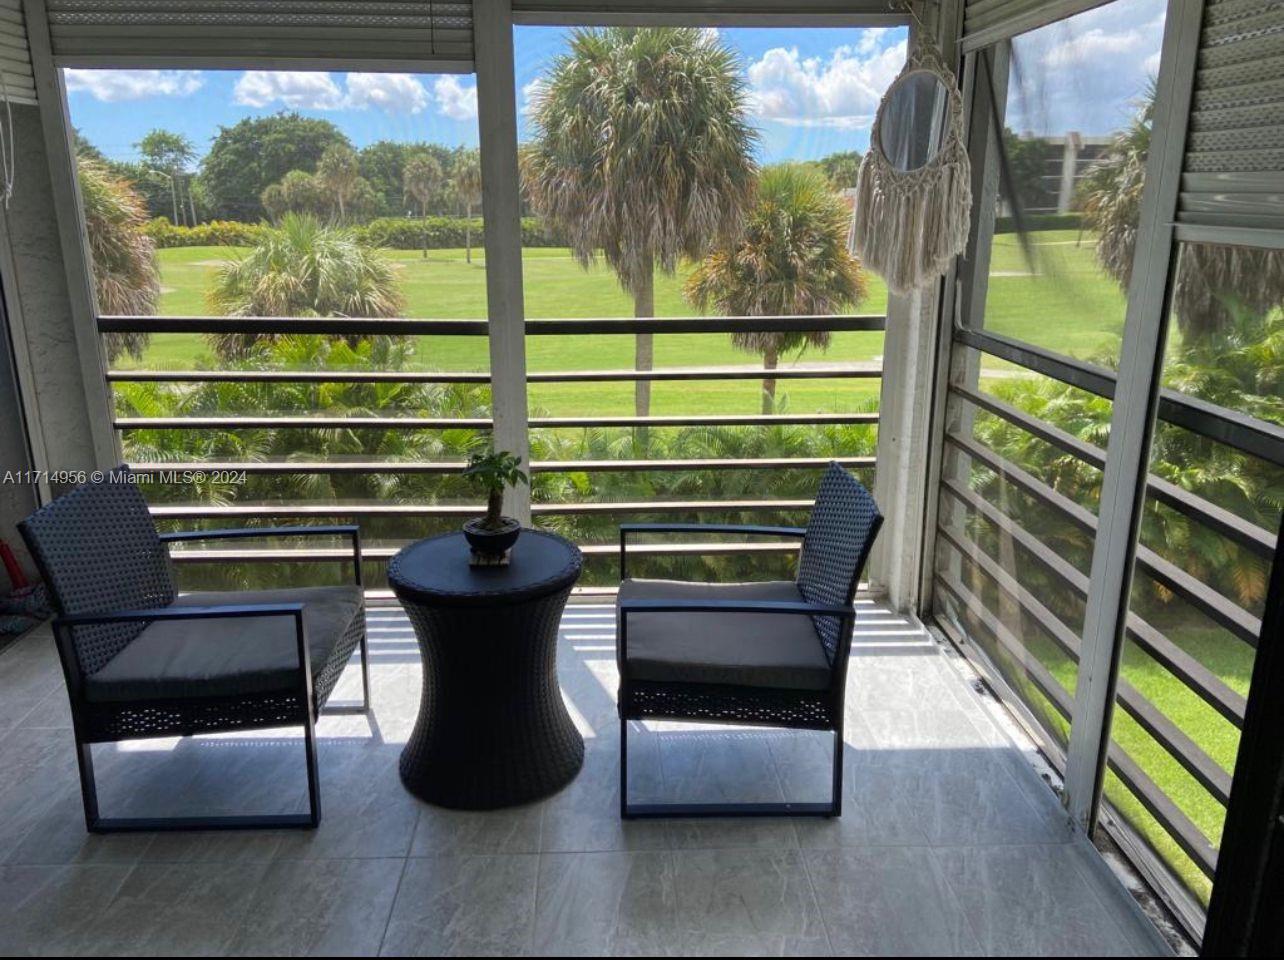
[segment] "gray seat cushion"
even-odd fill
[[[294,618],[277,616],[153,622],[86,681],[86,699],[99,702],[179,698],[236,696],[285,690],[297,687],[298,654]],[[196,592],[177,597],[173,606],[202,606],[302,602],[313,677],[322,671],[355,616],[365,615],[362,594],[356,585],[259,591]]]
[[[831,667],[810,616],[742,613],[650,613],[629,615],[626,649],[630,672],[634,679],[814,690],[827,689],[831,678]],[[711,584],[660,580],[627,580],[620,585],[619,600],[746,600],[804,602],[795,582]]]

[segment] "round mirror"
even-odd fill
[[[892,85],[880,111],[878,147],[892,168],[900,172],[917,170],[931,162],[940,150],[949,132],[951,106],[948,89],[944,81],[934,71],[923,69],[906,72]]]

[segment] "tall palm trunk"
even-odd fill
[[[762,404],[761,413],[766,414],[773,414],[777,385],[777,380],[773,377],[767,377],[762,380]],[[774,370],[778,367],[779,351],[774,345],[765,349],[763,355],[763,361],[764,369]]]
[[[190,222],[192,226],[197,225],[197,215],[194,200],[194,196],[191,187],[191,181],[189,177],[186,183],[187,198],[190,210],[191,221]]]
[[[654,263],[649,261],[636,287],[634,296],[635,318],[651,318],[655,316],[654,297]],[[640,334],[635,335],[635,369],[640,372],[648,372],[652,370],[654,353],[653,334]],[[651,403],[651,380],[639,379],[635,381],[635,415],[639,417],[649,416]],[[640,442],[645,443],[647,438],[647,429],[643,427],[638,429],[637,436]]]
[[[173,223],[180,226],[177,185],[177,178],[175,174],[171,173],[170,181],[173,216]]]

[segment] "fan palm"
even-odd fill
[[[349,205],[359,188],[360,176],[357,155],[347,144],[331,144],[323,153],[318,163],[316,177],[318,184],[333,196],[338,209],[338,216],[340,223],[346,221]]]
[[[128,182],[113,176],[102,163],[82,156],[77,162],[80,187],[98,311],[103,314],[144,315],[153,313],[160,293],[159,275],[154,242],[144,231],[148,216],[145,201]],[[112,361],[124,353],[140,358],[148,340],[147,335],[139,333],[120,334],[112,333],[106,339],[107,358]]]
[[[1233,325],[1235,305],[1258,314],[1284,305],[1284,251],[1188,242],[1183,245],[1173,286],[1172,309],[1184,341],[1190,345],[1214,336]],[[1093,165],[1078,191],[1078,203],[1085,216],[1085,225],[1097,234],[1096,256],[1104,271],[1126,291],[1131,278],[1147,158],[1150,146],[1155,94],[1153,83],[1128,127],[1115,135],[1103,156]]]
[[[426,220],[428,213],[428,206],[443,178],[442,167],[432,155],[424,153],[417,153],[407,159],[403,171],[403,190],[406,196],[419,204],[421,214]],[[423,256],[427,259],[428,243],[428,230],[425,222]]]
[[[322,225],[312,216],[287,214],[277,226],[264,226],[258,244],[242,259],[223,263],[207,296],[212,307],[224,315],[282,317],[317,316],[372,318],[396,316],[405,306],[392,265],[380,252],[359,244],[349,230]],[[244,355],[258,337],[245,334],[212,334],[209,341],[220,359],[235,359]]]
[[[466,263],[471,264],[471,230],[474,207],[481,202],[482,187],[479,151],[460,148],[454,158],[452,168],[452,187],[457,199],[463,208],[465,217]]]
[[[867,294],[867,285],[858,260],[849,253],[846,246],[849,212],[820,171],[799,165],[781,165],[764,170],[740,239],[709,254],[691,275],[685,287],[686,297],[702,310],[711,308],[730,316],[825,315],[860,302]],[[824,331],[733,333],[731,342],[740,349],[762,355],[765,369],[775,370],[781,355],[806,346],[827,349],[832,335]],[[771,413],[775,406],[776,380],[768,377],[763,382],[762,412]]]
[[[532,140],[523,153],[523,181],[533,207],[552,229],[566,237],[580,263],[587,268],[600,250],[622,286],[633,297],[635,317],[654,317],[654,271],[673,273],[681,257],[696,259],[737,233],[756,175],[752,152],[757,136],[746,121],[746,92],[736,54],[716,39],[690,28],[609,28],[579,30],[571,35],[569,52],[557,58],[537,89],[531,114]],[[636,368],[644,371],[652,368],[653,350],[651,334],[636,337]],[[634,401],[639,417],[649,414],[650,381],[638,380]]]

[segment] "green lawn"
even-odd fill
[[[1122,321],[1122,294],[1095,269],[1090,242],[1080,244],[1075,231],[1049,231],[1036,235],[1041,275],[1030,275],[1014,236],[1002,235],[995,240],[987,323],[991,329],[1085,357],[1116,342]],[[632,304],[604,263],[584,270],[566,249],[534,248],[525,251],[523,261],[526,314],[532,318],[626,317],[632,315]],[[478,249],[468,264],[462,248],[430,251],[387,251],[398,270],[407,303],[407,317],[465,319],[486,317],[485,258]],[[158,313],[183,316],[208,314],[205,293],[221,262],[242,254],[235,248],[193,247],[160,250],[162,293]],[[632,366],[633,339],[627,336],[557,337],[528,337],[528,365],[530,370],[624,369]],[[755,381],[710,381],[655,384],[652,407],[657,414],[750,412],[758,407],[760,384]],[[626,414],[632,407],[632,385],[627,383],[534,386],[531,405],[550,414]],[[878,380],[783,381],[779,387],[791,410],[840,412],[867,408],[879,396]],[[735,349],[723,335],[659,335],[655,344],[656,367],[753,363],[755,357]],[[479,337],[423,337],[417,341],[415,366],[421,369],[477,371],[487,369],[487,344]],[[150,368],[177,369],[213,365],[213,358],[200,337],[188,335],[155,335],[141,363]],[[799,362],[878,361],[882,351],[882,334],[838,333],[827,351],[813,350],[791,360]],[[696,313],[681,295],[685,267],[674,277],[657,277],[656,313],[665,318]],[[857,312],[881,315],[886,310],[886,287],[872,277],[870,295]],[[986,360],[986,369],[1002,369],[1007,365]]]

